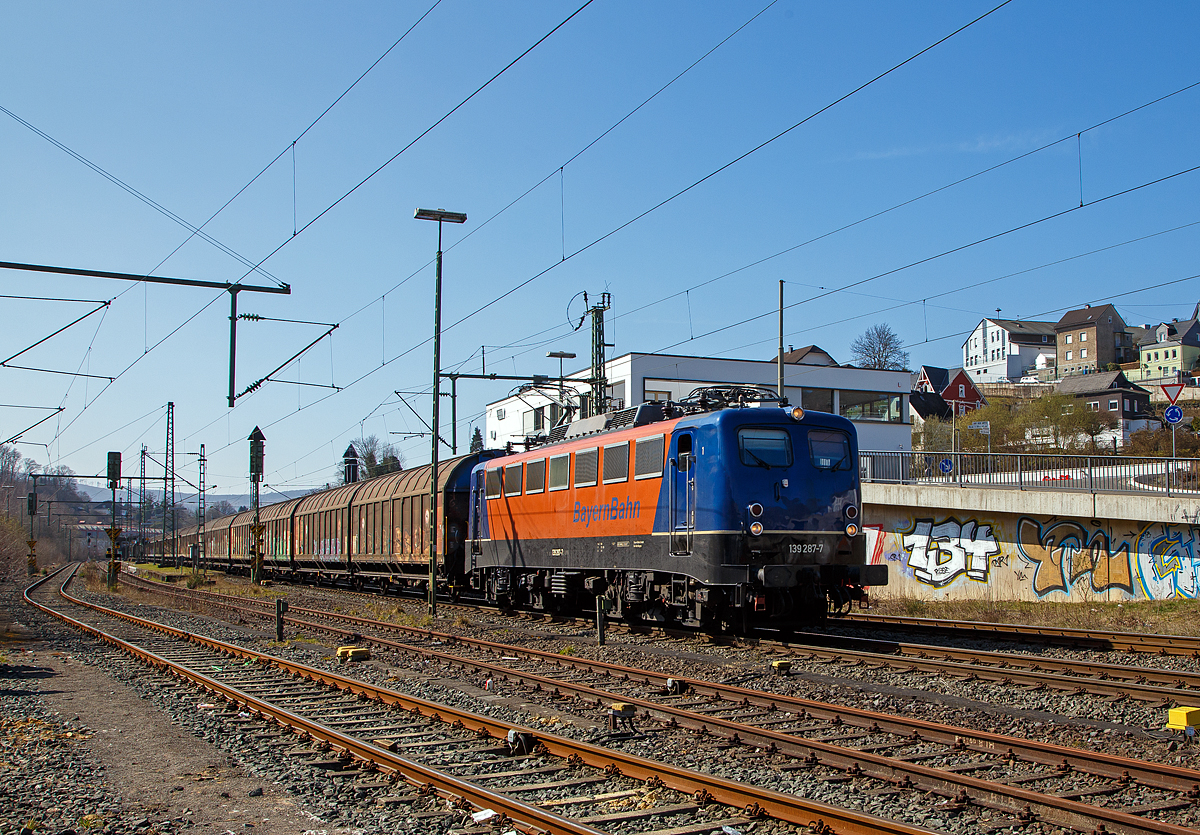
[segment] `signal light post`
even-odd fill
[[[27,557],[27,572],[29,576],[35,575],[37,571],[36,554],[36,545],[37,541],[34,531],[34,521],[37,514],[37,506],[36,479],[34,480],[35,491],[28,494],[27,505],[27,512],[30,522],[30,538],[26,541],[29,548],[29,553]]]
[[[438,491],[440,379],[441,299],[442,293],[442,222],[463,223],[467,220],[466,214],[439,209],[435,210],[417,208],[414,214],[415,219],[438,221],[438,246],[436,260],[433,360],[433,396],[431,430],[432,447],[431,456],[431,477],[428,527],[429,543],[429,565],[428,596],[430,615],[436,616],[437,537],[438,533]]]
[[[121,530],[116,523],[116,492],[120,485],[121,477],[121,452],[108,452],[107,465],[107,478],[109,486],[112,491],[112,520],[110,528],[106,532],[110,539],[107,585],[110,592],[116,590],[119,568],[119,563],[117,559],[117,544]]]
[[[262,481],[265,437],[257,425],[249,437],[250,445],[250,462],[251,496],[253,515],[251,547],[251,581],[255,586],[262,582],[263,567],[262,540],[263,527],[260,522],[259,509],[260,505],[259,484]]]

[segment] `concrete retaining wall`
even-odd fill
[[[863,484],[863,520],[870,562],[889,564],[889,585],[871,590],[876,597],[906,596],[927,599],[976,598],[998,600],[1106,600],[1195,598],[1200,586],[1200,495],[1185,497],[879,484]]]

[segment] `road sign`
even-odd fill
[[[977,430],[984,435],[990,435],[990,421],[979,421],[969,424],[969,429]]]
[[[939,464],[939,468],[943,474],[949,474],[953,469],[953,461],[949,458],[943,458]]]
[[[1165,384],[1160,386],[1160,387],[1172,405],[1176,403],[1179,396],[1184,387],[1184,384]],[[1177,423],[1179,421],[1173,421]]]
[[[1164,412],[1164,417],[1168,424],[1175,425],[1183,421],[1183,411],[1178,405],[1172,404]]]

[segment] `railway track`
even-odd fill
[[[970,681],[991,681],[999,684],[1074,693],[1085,693],[1118,700],[1134,699],[1164,706],[1200,702],[1200,673],[1144,667],[922,644],[797,632],[783,636],[743,639],[754,645],[798,660],[815,659],[919,672]],[[292,613],[324,618],[339,618],[345,622],[381,625],[384,623],[331,612],[297,609]],[[129,584],[140,584],[164,594],[179,591],[172,586],[128,575],[122,579]],[[261,610],[266,605],[249,598],[217,595],[222,605],[244,600]],[[214,595],[219,593],[196,590],[192,595]],[[423,632],[412,628],[414,634]]]
[[[934,619],[916,617],[873,615],[857,613],[838,619],[840,624],[876,629],[881,626],[904,628],[942,636],[981,638],[1029,643],[1037,643],[1075,648],[1169,655],[1200,657],[1200,637],[1144,634],[1138,633],[1087,630],[1070,628]]]
[[[293,755],[328,768],[331,779],[354,779],[362,792],[379,792],[379,803],[423,804],[429,817],[465,817],[461,808],[469,803],[470,823],[501,824],[531,832],[588,834],[635,830],[658,835],[702,835],[757,823],[775,826],[757,831],[823,833],[919,835],[930,830],[809,801],[795,796],[745,785],[496,720],[154,622],[85,601],[66,592],[69,574],[58,591],[58,601],[48,602],[50,576],[25,592],[28,603],[134,656],[158,671],[184,680],[228,705],[223,716],[233,724],[258,723]]]
[[[488,641],[466,638],[315,609],[296,609],[290,625],[306,630],[330,629],[341,640],[364,642],[415,655],[445,666],[464,667],[491,680],[515,682],[541,693],[552,704],[568,698],[596,708],[616,702],[630,714],[791,760],[782,769],[828,769],[849,780],[861,777],[876,781],[873,792],[930,792],[943,798],[942,807],[951,811],[978,805],[1006,815],[987,829],[1044,820],[1082,832],[1166,833],[1196,831],[1200,773],[1187,769],[840,706],[709,681],[672,679],[662,674]],[[240,616],[271,615],[258,603],[248,605],[208,593],[197,595],[159,586],[159,591],[216,605]],[[420,643],[406,643],[382,637],[378,633],[400,631]],[[348,623],[353,629],[330,626],[331,622]]]

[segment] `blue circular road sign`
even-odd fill
[[[1164,412],[1164,417],[1167,423],[1174,425],[1183,421],[1183,410],[1177,405],[1172,404]]]
[[[945,458],[941,460],[939,466],[940,470],[945,474],[949,474],[953,468],[953,461],[949,458]]]

